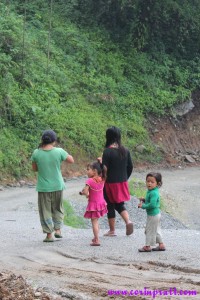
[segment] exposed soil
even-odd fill
[[[200,160],[200,92],[193,93],[193,100],[194,108],[190,111],[182,116],[178,115],[170,116],[162,118],[157,118],[151,117],[148,121],[148,125],[151,139],[158,147],[164,154],[164,161],[162,162],[164,166],[175,167],[182,165],[190,164],[192,165],[199,164]]]

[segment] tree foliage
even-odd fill
[[[28,175],[29,159],[32,151],[38,144],[42,131],[51,128],[57,131],[61,144],[73,154],[89,158],[95,157],[101,153],[104,145],[104,133],[107,127],[114,124],[122,129],[123,141],[131,150],[135,159],[139,159],[134,152],[134,147],[141,143],[145,144],[149,158],[155,149],[149,140],[144,124],[145,117],[152,114],[165,114],[175,103],[184,101],[190,97],[193,90],[199,87],[200,79],[199,73],[200,5],[198,0],[162,0],[158,1],[148,0],[94,0],[55,0],[47,1],[11,0],[0,2],[0,129],[2,140],[0,147],[0,166],[3,171],[17,177]]]
[[[151,0],[99,0],[95,1],[91,0],[76,0],[70,2],[70,7],[73,7],[73,12],[66,10],[68,16],[77,22],[81,22],[86,26],[93,24],[97,24],[107,29],[114,40],[123,45],[134,47],[140,50],[147,52],[161,51],[170,54],[172,53],[177,56],[183,56],[190,59],[195,57],[200,51],[200,39],[199,35],[200,27],[200,2],[197,0],[161,0],[157,1]]]

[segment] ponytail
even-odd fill
[[[107,167],[98,161],[96,161],[90,164],[88,164],[88,168],[89,166],[92,170],[93,169],[97,170],[98,175],[101,176],[104,181],[106,180],[107,168]]]
[[[101,163],[100,166],[102,171],[102,175],[101,176],[104,181],[105,181],[107,176],[106,177],[107,173],[107,167]]]

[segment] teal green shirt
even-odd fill
[[[31,157],[31,160],[37,164],[38,171],[37,178],[37,183],[36,190],[39,192],[48,192],[59,191],[65,189],[65,185],[61,172],[61,165],[62,161],[66,160],[68,154],[64,149],[55,147],[50,150],[36,149],[35,149]]]
[[[145,199],[145,203],[142,205],[142,209],[146,209],[147,213],[147,215],[154,216],[160,213],[160,198],[159,191],[158,187],[153,188],[155,189],[149,190],[147,191]]]

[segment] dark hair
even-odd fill
[[[56,141],[57,139],[56,133],[52,130],[45,130],[42,135],[42,139],[41,137],[42,142],[40,143],[39,148],[45,145],[51,144],[52,143]]]
[[[162,185],[162,177],[161,173],[151,172],[152,173],[148,173],[146,176],[146,181],[148,177],[154,177],[157,183],[158,187],[161,187]]]
[[[115,143],[117,144],[120,152],[121,157],[124,157],[125,155],[125,149],[123,145],[121,143],[121,132],[119,128],[114,126],[112,126],[106,130],[106,142],[105,146],[106,148]]]
[[[102,177],[103,180],[106,180],[106,176],[107,170],[106,166],[97,161],[93,162],[87,165],[87,167],[88,167],[94,170],[94,169],[97,170],[98,175]]]

